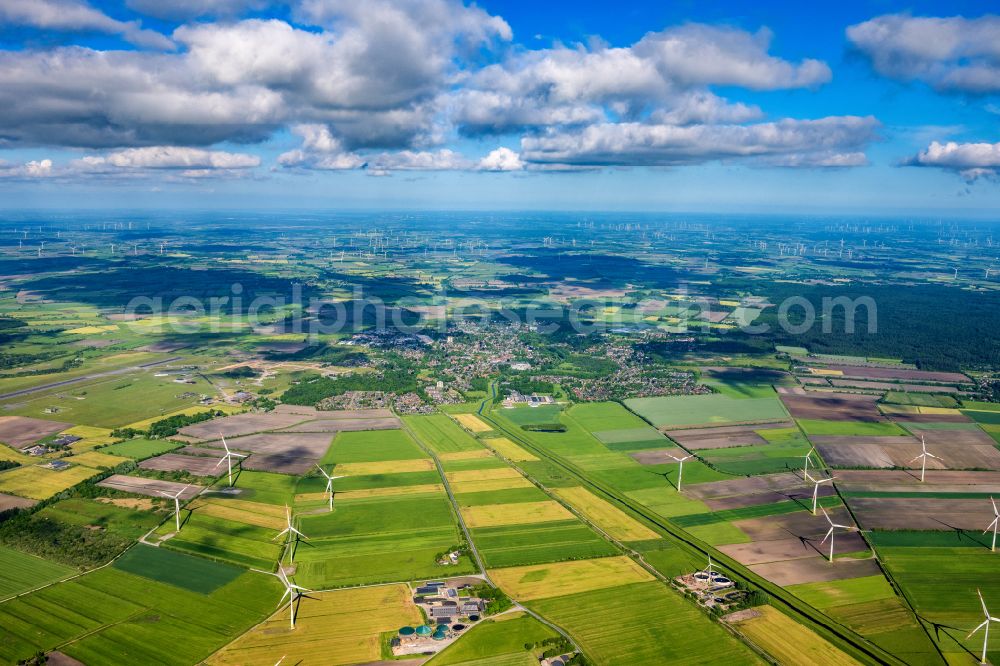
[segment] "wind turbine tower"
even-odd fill
[[[803,482],[809,479],[808,471],[812,455],[815,451],[815,447],[811,447],[811,448],[803,457],[804,461],[803,474]]]
[[[980,591],[977,587],[977,594],[979,598],[985,618],[983,622],[974,629],[967,635],[967,639],[970,638],[981,629],[985,629],[980,664],[988,664],[987,659],[987,651],[990,622],[996,622],[1000,623],[1000,618],[996,618],[991,616]]]
[[[681,490],[682,475],[683,469],[683,462],[691,457],[690,455],[684,456],[680,458],[676,457],[671,454],[667,454],[679,464],[678,471],[677,489],[679,493]]]
[[[994,519],[983,533],[984,535],[992,529],[993,533],[991,547],[991,551],[995,552],[997,536],[998,526],[1000,526],[1000,513],[994,500],[991,496],[990,499],[994,514]]]
[[[220,435],[225,451],[225,453],[221,459],[216,463],[216,468],[224,462],[227,462],[228,472],[228,478],[229,486],[233,487],[232,468],[232,458],[243,459],[248,456],[235,453],[229,450],[224,436],[220,433]]]
[[[327,481],[326,487],[324,492],[328,493],[329,497],[329,511],[332,512],[334,499],[333,481],[344,477],[343,475],[337,476],[331,476],[317,464],[316,466],[326,479]]]
[[[181,529],[181,525],[179,511],[180,513],[179,497],[191,486],[189,484],[173,495],[160,490],[158,494],[174,500],[175,506],[175,515],[176,529],[179,533]]]
[[[829,558],[829,562],[832,563],[834,558],[834,536],[836,528],[844,529],[850,531],[854,529],[853,527],[841,525],[833,522],[826,510],[822,509],[824,515],[830,527],[824,538],[821,542],[821,546],[828,538],[830,541]]]
[[[921,439],[922,453],[911,460],[910,463],[914,462],[919,459],[921,462],[921,470],[920,483],[924,482],[927,458],[933,458],[940,461],[942,459],[927,451],[925,443],[924,435],[921,435]]]
[[[309,539],[292,524],[292,516],[290,507],[286,506],[286,528],[277,534],[272,540],[276,540],[287,534],[292,541],[297,541],[299,537],[307,540]],[[290,561],[293,561],[294,555],[294,547],[289,549]]]
[[[814,484],[812,514],[817,515],[818,497],[818,489],[821,484],[828,482],[832,482],[836,477],[828,477],[820,479],[815,479],[810,475],[807,474],[808,480]]]

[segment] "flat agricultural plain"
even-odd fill
[[[857,497],[850,500],[851,507],[863,528],[883,530],[942,530],[947,531],[966,530],[975,531],[984,529],[993,518],[993,510],[988,498],[965,499],[922,497]]]
[[[755,644],[761,647],[780,663],[791,664],[823,664],[831,666],[860,666],[860,663],[802,624],[795,621],[775,608],[766,605],[755,609],[749,618],[732,623],[737,632],[747,637]]]
[[[835,467],[880,468],[903,468],[920,469],[920,461],[912,461],[922,452],[920,440],[915,437],[867,437],[813,436],[812,440],[826,462]],[[945,469],[1000,470],[1000,452],[991,438],[981,431],[965,430],[922,430],[929,451],[940,459],[928,459],[926,469]]]
[[[19,509],[28,508],[37,504],[36,500],[21,497],[7,494],[0,493],[0,512],[7,511],[13,509]]]
[[[507,504],[491,504],[466,507],[462,509],[463,517],[467,525],[471,528],[504,526],[531,523],[541,523],[573,519],[573,514],[560,504],[552,500],[546,500],[537,502],[522,502]]]
[[[74,465],[64,470],[54,470],[34,465],[27,465],[0,472],[0,492],[18,495],[31,499],[42,500],[47,499],[52,496],[100,473],[97,469],[82,465]]]
[[[44,438],[54,435],[72,427],[73,423],[67,423],[20,416],[0,416],[0,442],[16,449],[27,447]]]
[[[619,586],[574,593],[570,593],[529,602],[529,606],[570,633],[583,649],[596,663],[611,666],[660,666],[664,664],[694,665],[705,663],[707,654],[714,664],[756,664],[760,660],[741,642],[717,623],[713,622],[699,609],[659,582],[629,583],[631,576],[624,576]]]
[[[217,440],[220,436],[231,437],[266,432],[288,427],[309,420],[308,416],[277,412],[245,413],[222,417],[187,426],[179,430],[181,434],[201,440]]]
[[[160,492],[174,494],[183,491],[180,497],[185,500],[194,497],[204,489],[200,486],[190,486],[185,490],[185,484],[162,480],[116,474],[98,482],[99,486],[115,490],[157,498],[161,498]]]
[[[289,628],[288,610],[284,607],[265,621],[206,660],[208,665],[271,666],[282,659],[291,664],[321,663],[336,666],[377,662],[381,655],[381,634],[405,626],[415,626],[423,623],[421,612],[413,602],[410,587],[398,584],[310,594],[299,601],[295,631]]]
[[[520,600],[528,601],[553,597],[653,580],[653,576],[630,558],[621,556],[525,566],[491,570],[490,575],[497,585],[511,596]]]
[[[733,426],[723,426],[712,428],[697,428],[664,432],[669,437],[689,450],[696,450],[745,446],[765,445],[769,441],[761,436],[757,431],[794,427],[793,422],[786,421],[768,424]]]
[[[308,433],[329,433],[359,431],[396,429],[400,427],[399,419],[394,417],[366,418],[340,419],[319,418],[277,430],[281,432]]]
[[[491,426],[483,421],[477,416],[474,414],[455,414],[451,416],[462,426],[475,433],[488,432],[492,430]]]
[[[787,420],[787,414],[777,397],[751,398],[734,398],[721,394],[675,396],[629,399],[624,402],[629,408],[659,428],[705,425],[715,423],[769,422]]]
[[[226,473],[226,467],[218,465],[218,460],[212,458],[169,453],[145,460],[139,463],[139,468],[162,471],[185,471],[195,476],[217,476],[222,473]]]
[[[250,626],[265,617],[280,595],[280,586],[272,579],[260,580],[259,575],[237,571],[237,577],[207,593],[186,589],[176,584],[176,570],[201,569],[214,563],[181,555],[182,561],[169,567],[139,565],[141,574],[110,566],[0,604],[0,661],[10,663],[59,646],[62,652],[81,662],[97,666],[103,664],[142,663],[183,666],[201,661]],[[165,575],[171,582],[159,580]]]
[[[588,520],[610,536],[621,541],[631,541],[657,539],[661,536],[607,501],[597,496],[585,488],[576,485],[576,487],[554,488],[553,492],[558,497],[578,511]]]
[[[75,572],[73,568],[47,560],[16,550],[0,546],[0,599],[8,597],[62,578],[67,577]]]
[[[877,396],[850,394],[823,393],[825,394],[805,395],[781,394],[781,400],[792,416],[797,419],[872,422],[884,421],[885,417],[880,413],[876,405]]]
[[[244,436],[226,440],[232,451],[250,452],[251,456],[241,462],[242,468],[262,471],[298,475],[306,473],[318,462],[328,449],[333,437],[327,433],[276,433],[272,432]],[[205,445],[222,449],[222,441],[213,441]]]
[[[888,379],[908,381],[922,381],[955,384],[971,383],[969,377],[961,373],[928,371],[900,368],[890,368],[838,365],[827,365],[824,369],[837,373],[838,376],[868,379]]]
[[[507,438],[502,437],[500,438],[492,438],[483,440],[485,444],[496,451],[502,456],[513,462],[521,462],[538,461],[537,457]]]

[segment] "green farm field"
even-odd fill
[[[934,626],[931,635],[942,652],[951,659],[962,660],[973,652],[978,653],[982,643],[982,634],[967,640],[965,635],[982,621],[982,612],[975,590],[980,589],[988,605],[1000,598],[1000,582],[997,578],[995,555],[986,548],[910,547],[886,546],[877,548],[880,558],[892,577],[912,604],[919,618],[928,626]],[[925,659],[921,653],[928,651],[911,635],[909,641],[896,640],[884,645],[901,656],[911,652],[914,660]],[[1000,643],[991,636],[990,646],[991,662],[999,653]],[[889,633],[885,639],[893,640]]]
[[[244,573],[243,569],[223,563],[211,561],[166,549],[137,544],[115,560],[113,566],[120,570],[202,594],[209,594],[233,581]]]
[[[659,582],[632,584],[531,602],[530,607],[568,631],[588,655],[598,663],[610,666],[658,666],[662,664],[703,664],[708,653],[715,663],[735,664],[761,664],[761,660],[748,648],[676,593]],[[676,631],[676,627],[685,627],[683,632]]]
[[[549,523],[480,528],[472,530],[472,536],[488,568],[495,568],[547,563],[569,560],[592,558],[618,554],[617,549],[599,536],[585,524],[576,520]]]
[[[281,592],[276,580],[247,572],[207,596],[110,567],[40,590],[0,605],[0,660],[11,662],[29,657],[39,650],[58,649],[90,666],[115,665],[123,663],[152,663],[185,666],[198,662],[261,619],[272,610]],[[198,622],[190,621],[197,614]]]
[[[71,575],[76,571],[70,567],[43,559],[17,550],[0,546],[0,598],[5,598]]]
[[[736,398],[723,394],[712,394],[708,395],[676,396],[632,399],[624,401],[629,408],[657,427],[678,427],[711,424],[776,421],[787,418],[787,413],[775,394],[767,397],[743,398]]]
[[[413,430],[418,438],[437,454],[479,450],[483,447],[448,416],[440,414],[404,417],[405,424]]]
[[[330,464],[356,462],[370,462],[427,458],[426,453],[420,449],[404,430],[383,430],[379,431],[341,432],[334,438],[333,443],[320,463],[325,466]]]

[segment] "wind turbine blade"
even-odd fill
[[[289,528],[287,528],[279,532],[274,538],[273,536],[272,541],[277,539],[279,538],[288,532],[289,532]]]
[[[828,538],[830,538],[834,531],[834,527],[831,527],[828,531],[825,536],[821,542],[821,545],[825,543]]]
[[[984,614],[988,619],[990,615],[982,595],[980,590],[977,587],[977,593],[981,602]]]
[[[216,464],[215,467],[218,468],[221,464],[227,460],[227,456],[223,456]]]
[[[1000,516],[997,517],[995,517],[993,521],[988,525],[987,529],[983,531],[984,535],[997,525],[1000,520]]]
[[[970,638],[981,629],[989,623],[989,619],[988,619],[979,625],[969,633],[966,637],[966,639]]]
[[[917,460],[921,459],[926,454],[921,454],[910,460],[908,464],[916,461]]]

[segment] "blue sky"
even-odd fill
[[[829,212],[866,215],[984,216],[1000,205],[1000,21],[984,2],[863,2],[817,7],[788,2],[480,2],[474,5],[456,0],[289,0],[117,0],[0,0],[0,206],[10,208],[390,208]]]

